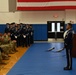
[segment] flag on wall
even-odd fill
[[[76,9],[76,0],[17,0],[17,10],[24,11],[28,11],[26,10],[30,11],[34,10],[33,11],[35,10],[37,11],[44,10],[59,10],[72,9]]]

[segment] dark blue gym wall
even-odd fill
[[[38,41],[40,41],[38,40],[43,41],[48,39],[47,34],[47,24],[33,24],[34,34],[34,40]],[[5,24],[0,24],[0,33],[4,33],[4,30],[6,26]],[[73,28],[76,34],[76,24],[73,24]]]
[[[6,25],[4,24],[0,24],[0,33],[4,33],[4,32]]]
[[[47,40],[48,36],[47,38],[47,25],[45,24],[33,24],[34,34],[34,40]]]

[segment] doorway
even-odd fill
[[[65,22],[63,21],[47,21],[47,26],[48,24],[47,28],[48,32],[48,38],[51,38],[56,40],[60,38],[63,38],[64,28]]]

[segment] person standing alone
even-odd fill
[[[66,50],[66,54],[67,62],[67,66],[63,68],[65,69],[63,70],[72,70],[72,54],[73,42],[73,37],[74,31],[72,29],[72,24],[70,23],[68,23],[66,27],[66,30],[64,34],[64,46]]]

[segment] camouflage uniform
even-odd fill
[[[9,39],[7,35],[6,36],[2,36],[3,42],[2,40],[2,45],[0,47],[3,49],[4,53],[8,54],[12,52],[12,48],[10,44],[9,43]]]
[[[0,52],[0,64],[2,62],[2,58],[1,51]]]

